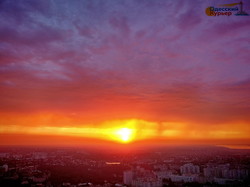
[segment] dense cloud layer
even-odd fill
[[[157,122],[160,127],[161,122],[171,121],[191,124],[190,128],[202,129],[204,127],[223,124],[250,124],[250,58],[249,37],[250,21],[249,16],[226,16],[210,17],[205,14],[205,9],[210,6],[217,6],[217,1],[146,1],[61,1],[57,0],[45,1],[25,1],[1,0],[0,5],[0,83],[1,96],[0,101],[1,125],[15,124],[27,120],[27,123],[39,124],[38,120],[32,119],[39,113],[67,116],[70,120],[67,126],[89,123],[97,124],[108,120],[137,118]],[[250,5],[249,1],[244,1],[244,9],[250,13]],[[30,119],[19,120],[20,116],[30,115]],[[10,115],[17,116],[15,121],[9,122]],[[53,125],[53,120],[45,124]],[[230,0],[225,3],[235,2]]]

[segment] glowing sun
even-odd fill
[[[118,130],[116,134],[117,134],[118,137],[116,138],[120,139],[118,140],[124,143],[130,142],[133,138],[133,130],[128,128],[122,128]]]

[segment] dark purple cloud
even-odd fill
[[[173,1],[45,1],[21,1],[5,0],[0,3],[0,67],[1,111],[77,111],[81,113],[92,114],[97,112],[114,114],[115,118],[132,117],[145,118],[162,121],[172,120],[191,121],[204,124],[222,123],[230,121],[245,121],[249,123],[249,79],[250,73],[249,58],[249,16],[226,16],[210,17],[205,14],[205,9],[211,5],[216,6],[218,1],[199,1],[195,2]],[[250,13],[249,2],[244,2],[244,9]],[[230,0],[224,3],[234,2]]]

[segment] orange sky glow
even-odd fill
[[[19,115],[6,117],[1,119],[1,124],[9,124],[4,126],[0,126],[0,132],[2,135],[0,138],[2,145],[10,144],[17,145],[30,145],[38,143],[42,145],[79,145],[94,142],[108,141],[120,144],[128,144],[136,142],[148,143],[157,142],[159,143],[174,144],[244,144],[248,143],[249,138],[249,126],[245,123],[230,123],[215,125],[210,125],[209,127],[191,123],[165,121],[161,122],[138,119],[112,120],[96,123],[88,123],[80,122],[80,119],[74,119],[77,117],[71,117],[65,118],[65,116],[47,114]],[[40,141],[36,140],[39,136]]]

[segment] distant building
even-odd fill
[[[132,170],[126,171],[124,172],[124,176],[123,181],[124,179],[124,184],[129,185],[133,187],[162,187],[162,178],[159,178],[156,174],[156,173],[152,171],[139,166],[138,166]]]
[[[8,170],[8,166],[9,165],[5,164],[1,167],[3,167],[5,172],[9,171]]]
[[[168,176],[170,176],[174,173],[171,171],[157,171],[156,173],[155,171],[155,176],[156,174],[157,178],[162,179],[166,179],[170,177]]]
[[[133,171],[129,170],[128,171],[124,171],[123,176],[123,180],[124,184],[129,185],[133,184],[132,183],[133,177]]]
[[[36,159],[46,159],[47,157],[47,153],[41,152],[34,152],[33,154],[33,158]]]
[[[181,174],[185,174],[183,175],[188,174],[188,175],[191,174],[198,174],[200,173],[200,169],[198,165],[194,165],[191,163],[187,163],[189,164],[186,164],[180,167],[180,170]]]
[[[195,177],[197,176],[186,176],[174,175],[170,175],[169,179],[171,179],[171,181],[176,182],[194,182],[195,181]]]
[[[155,178],[138,178],[132,181],[132,186],[135,187],[162,187],[162,180]]]

